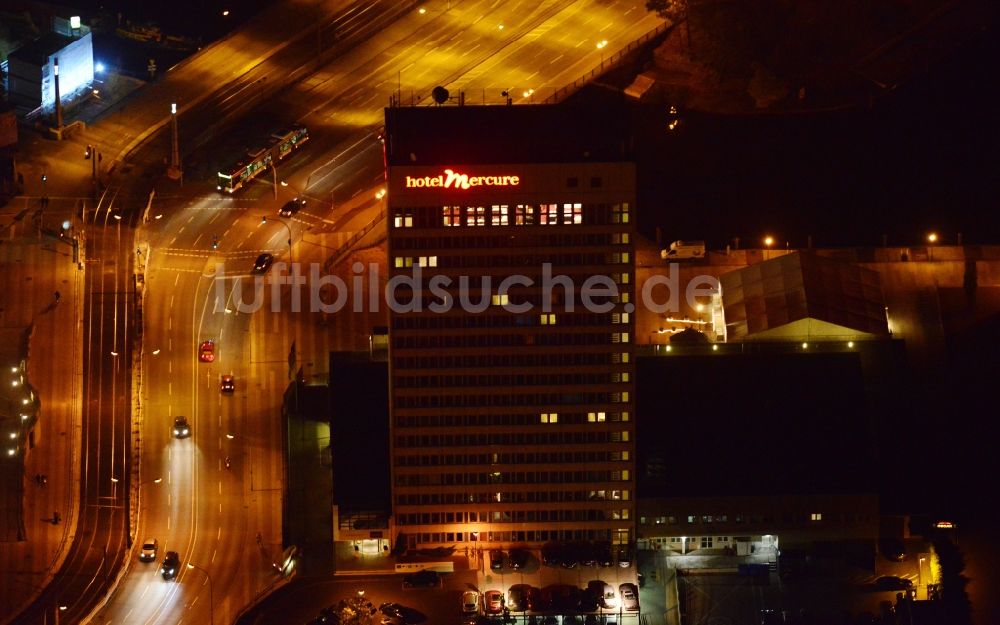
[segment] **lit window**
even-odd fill
[[[691,515],[690,514],[687,518],[687,522],[692,525],[695,521],[695,516]]]
[[[621,354],[621,362],[624,363],[628,363],[629,361],[629,354],[626,352],[622,353]]]
[[[558,413],[540,413],[540,422],[542,423],[553,424],[558,422]]]
[[[437,256],[429,256],[431,257],[422,256],[417,259],[418,266],[423,267],[437,267]]]
[[[541,314],[540,317],[540,325],[556,325],[556,314]]]
[[[624,371],[621,375],[621,381],[624,382],[629,382],[629,373]]]
[[[404,265],[404,258],[402,257],[395,257],[394,260],[394,267],[398,268],[402,268]]]
[[[612,206],[612,223],[617,224],[625,224],[629,223],[629,211],[627,202],[622,204],[617,204]]]
[[[588,422],[606,422],[606,412],[589,412],[588,415]]]
[[[406,214],[397,214],[394,218],[394,227],[398,228],[403,227],[413,227],[413,220],[412,215]]]
[[[533,225],[535,220],[534,217],[535,216],[534,207],[530,205],[523,205],[520,204],[516,206],[515,225]]]
[[[578,203],[571,204],[566,202],[563,206],[563,224],[578,224],[582,223],[582,204]]]
[[[621,452],[621,459],[624,461],[628,461],[630,456],[629,452],[628,451],[625,451]],[[626,500],[628,497],[628,490],[624,491]]]
[[[558,205],[554,204],[544,204],[540,206],[540,223],[543,225],[555,225],[559,223],[559,212]]]
[[[628,422],[630,417],[629,416],[629,412],[626,411],[621,413],[621,421],[624,422]]]
[[[813,521],[821,521],[822,519],[822,513],[811,513],[810,517],[812,522]]]
[[[443,218],[443,222],[444,226],[461,226],[461,215],[462,209],[458,206],[446,206],[442,208]]]
[[[628,481],[630,478],[630,472],[627,470],[622,470],[621,475],[622,481]]]
[[[501,306],[509,304],[509,298],[508,294],[496,294],[491,297],[492,304],[496,306]]]
[[[491,208],[491,225],[496,226],[503,226],[508,225],[508,205],[493,205]]]

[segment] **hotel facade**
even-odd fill
[[[635,317],[634,238],[635,170],[627,140],[616,123],[606,123],[591,134],[578,131],[608,112],[567,111],[560,107],[471,107],[387,108],[385,132],[389,282],[391,287],[389,368],[392,502],[396,539],[409,547],[458,546],[486,548],[585,540],[629,544],[635,541]]]

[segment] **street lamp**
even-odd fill
[[[932,232],[927,235],[927,241],[929,245],[928,250],[929,256],[929,260],[933,261],[933,246],[938,242],[939,238],[936,232]]]
[[[774,242],[774,240],[772,236],[769,235],[764,238],[765,252],[765,260],[769,259],[769,251]]]
[[[177,105],[175,102],[171,104],[171,145],[170,166],[168,169],[168,176],[173,179],[178,180],[183,184],[183,177],[179,149],[179,139],[177,109]]]
[[[59,605],[54,611],[54,621],[55,625],[59,625],[60,619],[60,613],[66,610],[67,606],[63,605]]]
[[[210,599],[209,603],[210,607],[210,624],[214,625],[214,607],[213,586],[210,574],[204,569],[192,563],[187,563],[187,567],[190,569],[197,569],[205,574],[209,584],[210,594]]]
[[[277,218],[278,223],[281,223],[287,229],[288,233],[288,237],[287,242],[289,250],[289,262],[294,263],[292,248],[292,232],[289,224],[279,218]],[[262,225],[267,224],[268,220],[267,216],[263,216],[261,222]]]
[[[603,50],[609,42],[606,39],[601,41],[596,44],[596,48],[601,51],[601,65],[603,68],[604,60],[604,55]]]

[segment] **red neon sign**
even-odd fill
[[[443,174],[435,176],[412,177],[406,175],[406,188],[427,188],[431,187],[442,188],[467,189],[480,186],[517,186],[521,183],[519,176],[510,175],[471,176],[461,173],[457,173],[450,169],[445,169]]]

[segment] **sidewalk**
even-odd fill
[[[0,623],[15,615],[41,591],[61,564],[65,547],[73,538],[78,510],[81,395],[82,389],[82,301],[83,273],[72,262],[70,248],[50,238],[39,239],[29,218],[12,227],[0,246],[0,264],[8,268],[0,276],[0,290],[18,295],[5,297],[0,308],[0,323],[6,328],[27,328],[33,324],[27,362],[28,380],[37,394],[40,404],[37,421],[27,442],[19,507],[23,506],[23,535],[20,541],[0,543]],[[53,298],[54,291],[61,292],[58,304]],[[56,512],[61,521],[52,523]]]

